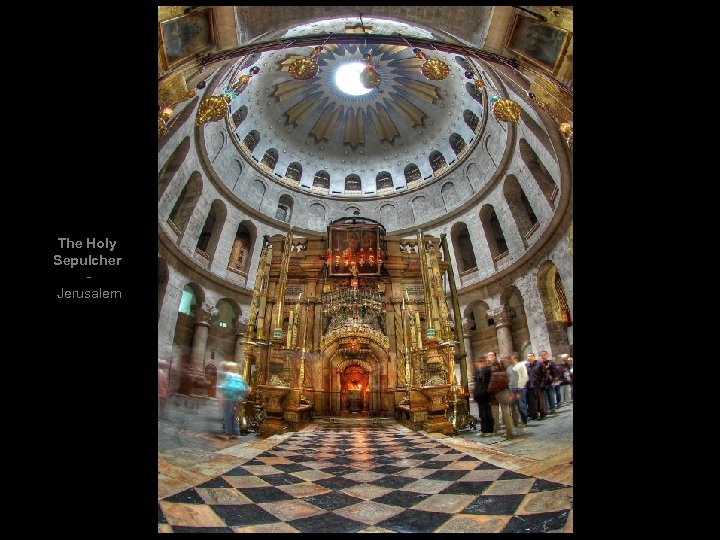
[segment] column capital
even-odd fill
[[[495,324],[496,328],[502,328],[511,325],[511,321],[514,317],[514,309],[507,305],[502,305],[495,308],[491,309],[487,311],[487,315],[495,320]]]
[[[207,302],[203,302],[202,304],[196,306],[195,315],[195,324],[198,325],[199,324],[209,326],[210,320],[218,314],[219,310],[211,304]]]

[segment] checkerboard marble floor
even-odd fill
[[[497,466],[462,452],[422,433],[401,429],[392,425],[366,426],[319,426],[315,425],[293,434],[238,466],[199,484],[159,500],[158,532],[298,532],[321,533],[377,532],[541,532],[563,531],[572,507],[572,486],[530,476]]]

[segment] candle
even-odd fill
[[[301,291],[298,298],[298,303],[299,303],[302,297],[302,291]]]

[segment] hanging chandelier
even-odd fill
[[[288,69],[289,74],[295,79],[300,80],[308,80],[314,78],[320,71],[316,58],[321,54],[323,47],[321,46],[316,46],[309,57],[302,57],[298,58],[291,63]]]
[[[195,124],[201,126],[211,121],[218,121],[225,117],[229,111],[229,103],[246,89],[251,77],[259,73],[261,71],[256,65],[249,70],[248,74],[240,76],[237,82],[229,86],[219,95],[214,95],[202,100],[199,106]]]
[[[374,89],[380,86],[382,79],[372,62],[372,56],[371,52],[367,52],[363,57],[364,61],[366,62],[366,66],[360,74],[360,81],[363,86],[368,89]]]
[[[515,101],[508,99],[497,99],[492,107],[493,113],[496,119],[499,121],[507,122],[516,124],[520,121],[521,108]]]
[[[436,59],[429,59],[425,53],[418,48],[414,48],[413,52],[418,59],[425,60],[421,67],[422,74],[429,80],[444,80],[449,75],[450,71],[448,65],[443,61]]]

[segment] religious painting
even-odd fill
[[[509,49],[525,58],[531,62],[556,74],[564,57],[572,35],[569,31],[534,20],[520,15],[516,15],[507,45]]]
[[[212,20],[212,9],[205,9],[161,22],[159,26],[159,41],[161,57],[167,68],[201,52],[209,49],[215,44]]]
[[[329,247],[326,253],[326,260],[329,270],[329,274],[339,276],[380,275],[381,262],[384,258],[380,245],[380,225],[368,224],[337,224],[329,226]]]

